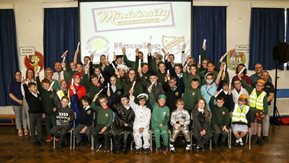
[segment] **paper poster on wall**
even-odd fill
[[[27,46],[23,47],[20,47],[19,50],[19,54],[22,56],[27,56],[28,54],[28,56],[36,54],[35,53],[35,48],[31,46]]]
[[[37,51],[34,51],[36,52],[32,55],[26,55],[24,59],[24,64],[28,70],[28,68],[30,68],[34,70],[34,72],[40,71],[39,72],[43,69],[44,65],[44,58],[43,54]]]
[[[248,45],[237,45],[236,44],[235,49],[233,49],[227,52],[227,64],[229,68],[229,69],[234,70],[235,70],[239,63],[240,65],[241,63],[246,65],[246,67],[248,63],[249,47]]]

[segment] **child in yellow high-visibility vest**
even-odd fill
[[[245,137],[248,131],[248,127],[250,126],[250,108],[247,104],[248,100],[248,98],[246,94],[241,94],[238,99],[238,104],[235,104],[234,109],[232,115],[232,127],[233,133],[236,138],[236,142],[235,145],[238,145],[243,146],[244,144],[242,138]]]

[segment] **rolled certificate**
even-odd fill
[[[115,71],[117,71],[117,70],[114,64],[112,62],[111,64]]]
[[[51,91],[52,87],[54,83],[54,81],[51,82],[53,83],[51,83],[49,88],[48,91]]]
[[[149,87],[152,87],[155,83],[155,81],[153,81]]]
[[[184,66],[185,67],[187,67],[189,62],[188,60]]]
[[[104,78],[102,74],[103,73],[100,73],[100,77],[103,78]]]
[[[199,61],[198,59],[199,64],[201,64],[201,55],[199,55],[198,57]]]
[[[204,39],[203,42],[202,48],[205,50],[206,48],[206,39]]]
[[[40,65],[37,70],[37,73],[38,75],[41,69]]]
[[[68,50],[67,50],[62,54],[61,58],[65,57],[65,56],[68,52]]]
[[[222,56],[221,57],[219,61],[220,62],[222,62],[226,56],[228,54],[226,53]]]
[[[63,64],[65,61],[66,57],[64,55],[62,62]]]
[[[78,42],[77,49],[76,50],[78,51],[80,46],[80,42]]]
[[[99,95],[103,90],[102,88],[96,95]]]
[[[131,88],[133,90],[136,83],[136,81],[134,81]]]
[[[216,98],[223,90],[224,89],[222,89],[221,89],[218,94],[215,95]]]
[[[141,68],[141,59],[139,59],[139,63],[138,68]]]
[[[243,67],[239,73],[237,74],[242,74],[243,72],[246,68],[247,67]]]
[[[170,80],[170,73],[168,69],[167,71],[167,75],[169,75],[168,80]]]
[[[230,79],[229,84],[229,90],[231,90],[232,80],[233,79]]]
[[[71,85],[74,86],[74,79],[72,77]]]
[[[110,83],[107,83],[107,87],[109,90],[110,86]]]
[[[223,70],[225,73],[226,69],[226,65],[225,64]]]

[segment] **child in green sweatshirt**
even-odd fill
[[[151,87],[149,87],[148,90],[149,94],[149,98],[150,102],[153,107],[151,122],[151,126],[155,136],[155,140],[157,149],[157,152],[161,152],[161,145],[160,138],[162,135],[163,143],[163,147],[164,151],[162,152],[166,153],[168,150],[168,143],[169,139],[168,134],[168,125],[170,113],[170,109],[165,105],[166,101],[166,96],[162,94],[158,96],[158,100],[159,101],[155,102],[155,98],[152,96],[154,96],[151,91]]]

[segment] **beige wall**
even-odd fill
[[[0,8],[14,8],[16,20],[17,40],[18,47],[27,46],[34,46],[37,51],[43,52],[43,21],[44,14],[43,8],[56,7],[73,7],[77,6],[77,2],[72,0],[0,0]],[[213,0],[194,0],[192,5],[201,6],[227,6],[227,50],[234,48],[235,45],[240,44],[250,45],[249,44],[250,12],[252,7],[289,7],[289,1],[287,0],[270,1],[270,0],[263,1],[257,0],[225,0],[221,1]],[[289,75],[289,72],[280,71],[279,76],[279,80],[278,84],[279,88],[289,88],[289,85],[285,77]],[[21,66],[24,70],[23,60],[24,58],[23,56],[19,56]],[[269,72],[274,80],[274,73],[273,71]]]

